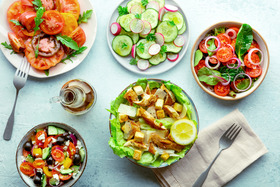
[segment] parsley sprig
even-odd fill
[[[130,65],[136,65],[137,64],[137,60],[134,58],[133,57],[130,61]]]
[[[93,10],[88,10],[84,12],[83,12],[82,16],[80,15],[79,14],[78,24],[85,23],[87,23],[89,18],[90,18],[93,12]]]
[[[141,42],[140,42],[137,47],[140,52],[143,53],[144,53],[145,47],[143,43]]]
[[[129,14],[129,13],[127,9],[127,7],[125,7],[119,6],[118,8],[119,16],[126,15],[124,14]]]
[[[136,13],[135,18],[140,19],[141,19],[141,14],[137,14]]]
[[[165,55],[164,54],[167,50],[167,46],[163,45],[161,48],[160,53],[161,55]]]
[[[35,10],[37,10],[41,7],[43,6],[41,0],[33,0],[32,3],[34,6],[35,4]]]
[[[122,44],[122,49],[126,48],[127,46],[127,44],[125,43]]]
[[[175,21],[168,21],[167,23],[171,26],[175,26],[177,25],[173,22]]]
[[[142,5],[145,6],[148,4],[148,0],[141,0]]]
[[[156,37],[154,33],[149,33],[146,38],[148,41],[155,41],[156,39]]]

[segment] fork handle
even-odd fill
[[[218,154],[216,156],[205,171],[202,173],[193,185],[192,187],[201,187],[203,184],[208,175],[209,171],[214,163],[215,161],[218,157],[223,149],[220,148]]]
[[[19,90],[17,90],[16,93],[16,95],[13,108],[7,123],[4,133],[3,137],[5,141],[6,139],[8,142],[11,138],[12,133],[14,124],[14,114],[16,106],[18,96]]]

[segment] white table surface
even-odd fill
[[[192,98],[199,112],[200,124],[200,130],[237,108],[245,115],[254,130],[267,147],[269,152],[246,169],[226,186],[279,186],[280,182],[280,138],[279,134],[280,130],[279,118],[280,110],[280,100],[279,73],[280,67],[279,56],[280,4],[280,0],[239,0],[235,1],[225,0],[214,0],[210,1],[204,0],[177,0],[188,18],[190,29],[190,44],[187,54],[179,64],[168,72],[146,78],[157,78],[169,80],[181,86]],[[129,72],[116,62],[109,50],[106,39],[106,30],[108,21],[112,11],[119,2],[115,0],[91,0],[95,8],[98,20],[98,29],[96,41],[87,58],[75,69],[65,74],[50,79],[38,79],[30,77],[27,83],[20,93],[15,115],[15,125],[11,141],[3,141],[2,135],[14,101],[15,91],[12,81],[15,69],[0,52],[0,81],[1,90],[0,95],[0,143],[1,147],[0,156],[0,186],[25,186],[17,172],[15,164],[15,154],[17,145],[25,133],[35,125],[45,122],[53,121],[66,123],[78,130],[85,139],[88,149],[88,162],[85,172],[75,186],[160,186],[151,170],[134,165],[126,159],[121,159],[113,153],[108,145],[109,135],[108,121],[109,113],[105,109],[110,107],[110,102],[120,93],[122,89],[142,76]],[[190,50],[195,40],[203,30],[214,23],[230,20],[248,23],[264,37],[269,47],[271,60],[269,71],[262,85],[250,96],[241,100],[232,102],[218,100],[205,93],[196,83],[190,69]],[[88,113],[82,116],[74,116],[65,112],[59,104],[49,104],[49,98],[58,94],[60,88],[65,82],[75,78],[81,78],[86,80],[94,86],[97,91],[98,99],[94,108]]]

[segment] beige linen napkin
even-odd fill
[[[219,140],[223,133],[234,123],[238,124],[242,126],[242,130],[237,137],[231,147],[223,151],[217,159],[209,172],[208,176],[203,185],[205,187],[212,187],[222,186],[231,180],[257,159],[268,152],[265,146],[251,128],[242,113],[237,110],[235,110],[220,120],[204,129],[199,133],[198,138],[189,153],[182,159],[173,165],[163,168],[153,170],[162,186],[183,187],[188,187],[193,185],[193,184],[203,171],[207,168],[218,152],[219,146]]]

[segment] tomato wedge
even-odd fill
[[[32,153],[29,151],[25,151],[27,150],[23,149],[23,156],[26,157],[30,154]]]
[[[78,1],[79,0],[56,0],[56,7],[58,10],[59,11],[65,13],[70,13],[74,15],[77,21],[79,19],[80,9],[80,5]]]
[[[225,96],[229,94],[230,90],[230,85],[225,85],[227,86],[222,85],[220,82],[214,86],[214,90],[217,95],[221,96]]]
[[[55,149],[51,151],[51,156],[52,154],[53,159],[59,162],[63,161],[65,156],[63,152],[59,149]]]
[[[20,171],[24,174],[29,176],[34,175],[35,171],[34,172],[34,168],[32,164],[32,163],[27,162],[23,162],[20,166]]]
[[[49,10],[44,13],[42,18],[45,20],[40,24],[40,26],[41,30],[45,33],[51,35],[55,35],[61,32],[64,26],[64,19],[63,17],[58,11],[54,10]]]
[[[74,155],[76,153],[76,149],[75,145],[71,142],[70,141],[68,149],[70,154],[70,157]]]
[[[205,41],[207,40],[202,40],[199,44],[199,48],[201,52],[206,53],[208,53],[206,48],[205,45]]]
[[[75,41],[76,41],[79,47],[83,46],[86,41],[86,36],[84,31],[81,27],[77,27],[70,35],[71,38]]]
[[[205,60],[200,60],[198,64],[196,64],[198,65],[194,67],[196,74],[198,73],[199,69],[204,68],[202,67],[206,67],[205,62]]]
[[[44,139],[47,138],[47,133],[43,130],[39,131],[38,131],[35,136],[35,140],[37,145],[40,143],[44,144],[43,143],[42,140],[38,140],[42,137],[44,137]]]
[[[256,69],[257,65],[252,64],[248,59],[248,53],[246,56],[245,54],[244,61],[245,66],[249,68]],[[259,56],[255,53],[252,53],[251,55],[251,59],[253,63],[257,63],[260,62]]]
[[[33,167],[37,169],[39,168],[43,168],[45,165],[45,161],[40,159],[36,160],[33,162]]]
[[[217,58],[220,62],[226,62],[230,60],[233,56],[233,52],[232,52],[231,48],[227,47],[221,47],[217,52],[216,54]]]
[[[223,33],[218,35],[217,36],[220,41],[221,45],[221,47],[228,45],[226,44],[231,44],[231,40],[229,36],[227,34]],[[215,45],[218,46],[218,42],[219,41],[215,40]]]
[[[28,31],[30,32],[33,28],[34,30],[35,24],[34,18],[36,17],[36,12],[32,11],[27,11],[25,12],[24,13],[20,15],[19,20],[19,21],[27,30]]]
[[[260,76],[262,74],[262,70],[261,66],[257,65],[255,69],[251,68],[246,68],[246,72],[245,70],[246,74],[247,74],[252,78],[256,78]]]
[[[60,180],[64,180],[64,181],[68,180],[72,177],[73,173],[72,173],[68,175],[59,174],[59,178]]]

